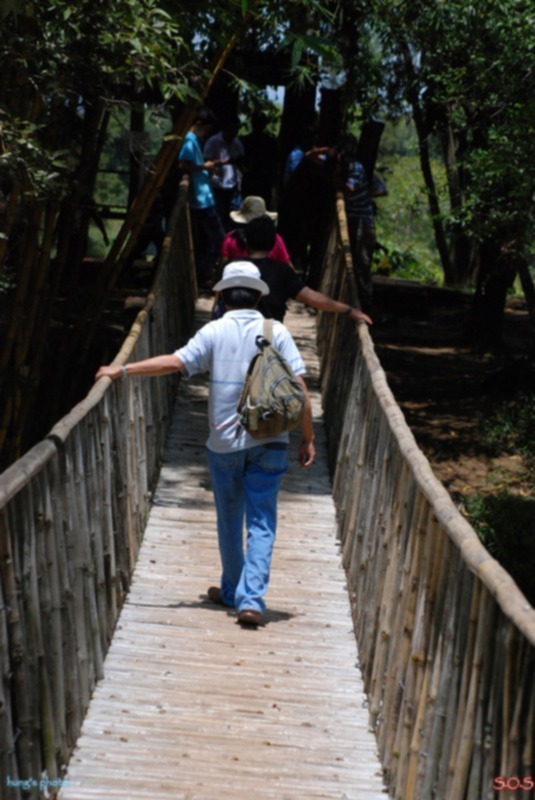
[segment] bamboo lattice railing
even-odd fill
[[[370,704],[370,721],[376,733],[390,796],[398,800],[474,800],[499,797],[526,800],[533,797],[535,720],[535,612],[511,578],[487,552],[432,471],[418,447],[389,388],[367,328],[360,325],[357,336],[348,320],[324,313],[319,326],[324,403],[343,557],[353,598],[360,659]],[[333,231],[326,256],[323,290],[329,295],[357,302],[342,201],[338,199],[339,230]],[[493,791],[508,785],[511,791]]]
[[[143,533],[153,483],[157,473],[176,389],[176,377],[146,382],[134,380],[115,382],[108,391],[110,379],[103,379],[91,389],[87,397],[53,428],[48,436],[0,476],[0,768],[2,800],[41,797],[39,778],[46,776],[45,787],[54,787],[78,735],[93,687],[102,674],[103,659],[129,584]],[[187,339],[193,323],[195,287],[187,203],[187,182],[183,183],[159,262],[155,283],[115,362],[120,363],[163,352],[171,352]]]

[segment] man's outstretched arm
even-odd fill
[[[122,365],[114,364],[100,367],[95,376],[95,381],[103,377],[109,377],[113,380],[117,379],[123,376],[161,376],[183,370],[185,366],[175,354],[167,354],[153,357],[136,362],[129,363],[123,367]]]
[[[364,323],[368,325],[373,325],[371,318],[359,309],[349,306],[307,286],[305,286],[294,298],[308,306],[321,310],[334,313],[345,314],[355,323]]]

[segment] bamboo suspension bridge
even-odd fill
[[[0,477],[0,755],[2,800],[59,796],[63,800],[105,799],[222,800],[226,798],[321,799],[471,800],[511,795],[527,800],[533,768],[535,717],[535,612],[504,570],[491,558],[431,472],[389,390],[368,332],[330,314],[314,318],[294,307],[287,321],[308,363],[320,457],[312,473],[289,470],[280,495],[278,532],[265,623],[256,630],[242,630],[231,611],[211,604],[205,590],[219,575],[214,511],[203,454],[206,425],[204,382],[168,379],[101,382],[39,444]],[[183,198],[177,206],[153,290],[116,360],[121,363],[176,349],[192,332],[194,303],[188,218]],[[354,288],[347,259],[343,214],[326,250],[324,291],[350,302]],[[197,302],[197,325],[206,318],[207,308]]]
[[[279,528],[265,623],[258,631],[241,629],[231,611],[209,603],[205,588],[218,580],[220,570],[213,505],[202,445],[206,436],[205,381],[185,389],[177,403],[163,466],[130,591],[104,666],[105,677],[96,689],[66,776],[69,783],[59,795],[63,798],[119,797],[186,798],[260,797],[265,798],[382,798],[382,772],[369,722],[366,699],[357,668],[357,654],[345,578],[336,544],[335,510],[330,491],[317,391],[314,406],[321,460],[313,475],[305,477],[296,465],[285,479],[280,499]],[[299,314],[289,322],[301,342],[313,342],[313,324],[307,314]]]

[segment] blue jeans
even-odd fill
[[[281,478],[288,468],[288,453],[286,444],[269,443],[244,450],[221,454],[207,450],[207,454],[216,506],[219,547],[222,565],[221,592],[223,602],[239,610],[250,609],[262,612],[265,608],[264,596],[268,587],[272,554],[276,533],[277,511],[277,499]],[[247,531],[246,547],[244,553],[244,520]]]

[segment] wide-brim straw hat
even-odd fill
[[[258,196],[249,196],[243,199],[241,207],[238,211],[231,211],[230,216],[233,221],[237,223],[246,224],[253,219],[264,216],[269,216],[275,223],[278,217],[277,212],[267,211],[265,202],[263,198]]]
[[[212,289],[217,292],[232,288],[248,288],[259,292],[263,295],[267,295],[270,291],[269,287],[261,278],[259,269],[252,263],[248,261],[236,261],[230,263],[224,268],[222,278]]]

